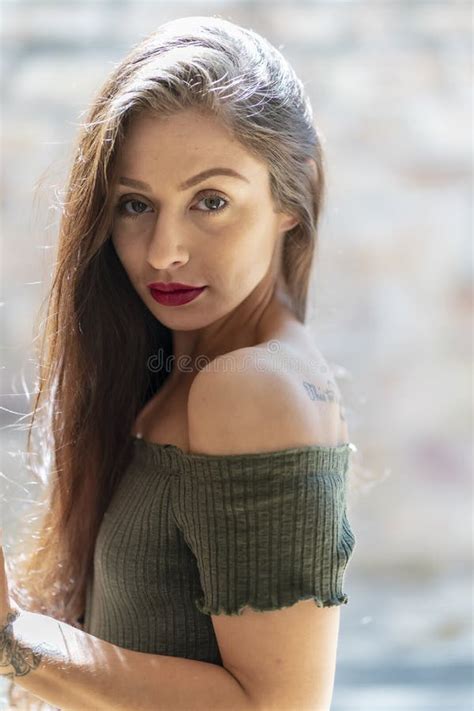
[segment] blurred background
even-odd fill
[[[117,0],[54,2],[1,1],[2,86],[1,147],[2,296],[1,301],[1,507],[6,552],[15,539],[16,527],[37,491],[24,466],[23,454],[36,370],[33,327],[49,286],[58,226],[60,200],[76,132],[99,85],[130,48],[165,20],[188,15],[217,15],[260,32],[285,54],[306,86],[326,153],[328,199],[322,222],[308,318],[317,344],[334,369],[344,398],[351,439],[355,445],[349,496],[349,517],[358,542],[344,581],[350,604],[342,608],[338,656],[332,711],[446,711],[472,708],[472,352],[472,3],[460,1],[319,1],[153,2]]]

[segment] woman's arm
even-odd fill
[[[0,653],[4,661],[8,657],[15,671],[14,682],[41,699],[66,711],[173,711],[256,711],[257,707],[240,683],[225,668],[210,663],[170,656],[144,653],[125,649],[99,639],[72,626],[45,615],[23,611],[1,636],[3,648]]]

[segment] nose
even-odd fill
[[[185,242],[183,226],[179,224],[179,221],[169,213],[167,215],[163,209],[158,215],[149,243],[147,255],[147,260],[151,267],[156,270],[165,270],[171,266],[177,266],[186,264],[189,259],[189,254]]]

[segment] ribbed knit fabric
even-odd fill
[[[352,442],[335,447],[309,446],[268,452],[228,455],[188,454],[174,445],[153,443],[133,437],[134,457],[118,485],[98,532],[94,558],[94,575],[88,586],[84,629],[91,634],[125,648],[222,664],[210,614],[241,614],[245,605],[259,611],[279,609],[311,597],[319,607],[348,603],[348,597],[343,591],[344,573],[356,543],[346,512],[347,473]]]

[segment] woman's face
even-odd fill
[[[272,257],[279,238],[298,222],[293,216],[275,212],[271,197],[268,168],[233,138],[218,119],[191,109],[187,109],[165,119],[143,114],[132,122],[120,154],[114,196],[115,205],[112,230],[112,240],[117,253],[134,287],[152,313],[170,329],[192,329],[204,327],[231,312],[253,292],[258,297],[260,284],[272,265]],[[207,287],[195,300],[179,306],[161,305],[152,296],[147,284],[169,281]]]

